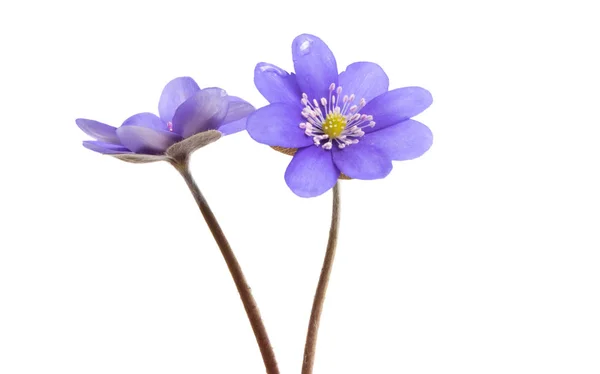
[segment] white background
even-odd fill
[[[322,37],[335,52],[340,70],[354,61],[376,61],[386,70],[393,88],[417,84],[433,92],[434,104],[417,118],[432,128],[435,137],[433,148],[420,159],[396,164],[392,174],[384,180],[343,182],[341,236],[320,332],[315,374],[348,373],[579,373],[600,373],[600,203],[598,127],[599,94],[598,21],[593,1],[438,1],[258,1],[71,2],[60,1],[4,2],[0,6],[2,132],[0,202],[0,374],[33,373],[262,373],[264,368],[245,314],[223,261],[183,181],[167,163],[133,165],[83,149],[80,141],[88,139],[74,124],[78,116],[118,125],[133,112],[155,111],[162,88],[172,78],[189,74],[203,87],[219,86],[260,106],[267,104],[253,86],[253,65],[262,60],[291,70],[291,41],[305,31]],[[328,232],[331,192],[315,199],[301,199],[289,191],[282,177],[289,158],[254,142],[243,132],[196,152],[191,168],[235,249],[260,306],[283,373],[299,373],[305,332]]]

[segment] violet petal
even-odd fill
[[[76,119],[76,123],[81,130],[88,135],[93,138],[101,142],[116,144],[121,144],[116,134],[116,128],[112,126],[93,120],[80,118]]]
[[[99,153],[106,154],[113,154],[132,153],[129,149],[121,145],[99,141],[83,141],[83,146],[86,148]]]
[[[166,123],[162,121],[159,117],[152,113],[145,112],[136,114],[126,119],[121,126],[121,127],[131,126],[135,126],[148,128],[153,129],[159,131],[168,131],[169,129]]]
[[[379,130],[406,120],[422,112],[432,104],[432,97],[430,92],[420,87],[406,87],[389,91],[371,100],[359,113],[372,115],[376,124],[373,128],[369,127],[363,129],[367,133]]]
[[[223,89],[217,88],[207,88],[199,91],[179,106],[173,117],[173,131],[180,134],[186,138],[205,130],[216,129],[221,125],[227,114],[229,103],[227,93]]]
[[[301,115],[301,109],[293,104],[283,103],[274,103],[261,108],[254,112],[248,117],[247,124],[247,130],[249,134],[255,141],[272,146],[276,146],[292,148],[296,148],[308,146],[313,144],[313,139],[305,134],[305,130],[301,129],[299,125],[304,119]]]
[[[324,150],[322,147],[311,145],[311,146],[299,149],[295,154],[287,168],[285,174],[285,180],[290,189],[297,195],[301,197],[315,197],[324,193],[333,187],[337,182],[340,172],[333,163],[331,151]]]
[[[319,38],[313,35],[303,34],[294,39],[292,46],[292,53],[295,70],[297,77],[297,82],[302,92],[308,95],[309,100],[327,98],[329,93],[329,86],[333,83],[337,85],[338,81],[338,72],[335,57],[327,45]]]
[[[294,103],[301,105],[300,101],[302,96],[300,89],[297,83],[295,74],[290,74],[286,71],[272,64],[262,62],[256,65],[254,72],[254,83],[258,90],[269,103],[284,102]]]
[[[232,96],[228,96],[229,104],[227,114],[218,130],[224,135],[229,135],[244,130],[246,127],[246,120],[248,115],[255,111],[255,108],[249,103],[238,97]]]
[[[433,140],[433,135],[430,129],[425,125],[417,121],[411,119],[368,134],[360,141],[372,145],[382,150],[393,160],[397,161],[414,159],[422,155],[431,147]]]
[[[383,178],[389,174],[392,169],[392,165],[390,157],[383,151],[376,147],[365,142],[360,141],[359,143],[350,145],[343,149],[339,149],[335,144],[332,150],[334,163],[341,172],[351,178],[355,179],[370,180]]]
[[[356,62],[348,66],[344,72],[340,73],[338,80],[338,85],[343,88],[342,96],[354,94],[356,98],[357,102],[363,97],[367,102],[380,95],[388,91],[389,85],[389,78],[380,66],[371,62]]]
[[[174,132],[164,131],[160,131],[147,127],[130,125],[128,126],[123,126],[117,129],[117,134],[123,145],[124,145],[135,153],[152,154],[161,154],[169,147],[182,139],[182,137]]]
[[[218,129],[218,131],[222,133],[223,136],[230,135],[245,130],[247,125],[247,117],[244,117],[244,118],[221,125]]]
[[[190,77],[178,77],[167,83],[162,92],[158,106],[160,117],[165,123],[171,122],[175,112],[180,105],[200,90],[200,89],[196,82]]]

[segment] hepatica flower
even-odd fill
[[[178,171],[185,181],[201,212],[224,258],[238,291],[254,333],[268,374],[279,374],[275,356],[258,308],[241,268],[226,237],[208,203],[194,179],[189,168],[189,156],[193,151],[218,139],[223,135],[228,135],[245,129],[247,116],[255,110],[253,106],[239,98],[227,95],[225,91],[219,88],[200,89],[194,80],[188,77],[180,77],[169,82],[162,91],[158,106],[158,116],[151,113],[138,113],[126,119],[120,127],[116,128],[100,122],[88,119],[77,119],[76,122],[80,129],[96,140],[83,142],[84,147],[100,153],[111,155],[125,161],[136,163],[154,162],[163,160],[169,162]]]
[[[137,162],[151,162],[189,155],[192,151],[218,139],[222,135],[228,135],[245,129],[247,115],[254,111],[254,107],[240,98],[228,95],[223,89],[217,88],[200,89],[196,82],[190,77],[178,77],[169,82],[162,91],[158,106],[159,117],[152,113],[138,113],[126,119],[120,127],[116,128],[100,122],[88,119],[77,119],[76,123],[84,132],[97,140],[82,142],[85,147],[97,152],[116,156],[126,161]]]
[[[292,44],[292,54],[295,72],[291,74],[272,64],[260,63],[255,68],[255,86],[270,104],[251,114],[247,122],[247,131],[254,140],[270,146],[292,149],[295,153],[285,173],[285,180],[292,191],[302,197],[315,197],[334,187],[340,175],[355,179],[370,180],[384,178],[392,169],[392,160],[409,160],[420,156],[431,147],[433,136],[428,127],[421,123],[411,119],[431,105],[432,97],[428,91],[419,87],[406,87],[388,91],[389,79],[381,67],[373,62],[355,62],[339,74],[335,57],[326,44],[316,36],[304,34],[295,38]]]

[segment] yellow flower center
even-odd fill
[[[301,112],[304,121],[299,124],[299,128],[303,130],[306,135],[312,137],[314,142],[315,146],[321,147],[325,150],[331,150],[334,145],[341,149],[359,142],[358,138],[365,135],[364,128],[376,126],[372,115],[360,114],[359,111],[366,106],[366,100],[362,97],[356,105],[355,102],[356,98],[354,94],[342,96],[342,87],[336,87],[336,83],[332,83],[329,88],[329,93],[328,98],[322,97],[320,100],[314,99],[310,102],[307,94],[303,92],[301,102],[304,107]]]
[[[347,118],[340,113],[330,112],[326,117],[322,127],[324,133],[329,136],[330,139],[334,139],[340,136],[343,131],[346,127],[347,123]]]

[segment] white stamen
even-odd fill
[[[326,150],[332,149],[334,140],[339,149],[343,149],[348,146],[359,142],[358,138],[363,137],[365,133],[362,129],[366,127],[375,127],[373,116],[359,113],[359,111],[366,106],[366,100],[362,97],[356,105],[355,103],[356,97],[354,94],[342,96],[342,87],[332,83],[329,87],[329,93],[328,98],[314,98],[310,101],[306,92],[302,94],[301,102],[304,106],[301,112],[302,117],[306,119],[306,122],[299,123],[299,127],[304,130],[305,134],[312,137],[315,145],[321,147]],[[326,121],[331,114],[344,116],[346,126],[336,138],[331,139],[324,130],[331,130],[331,123]]]

